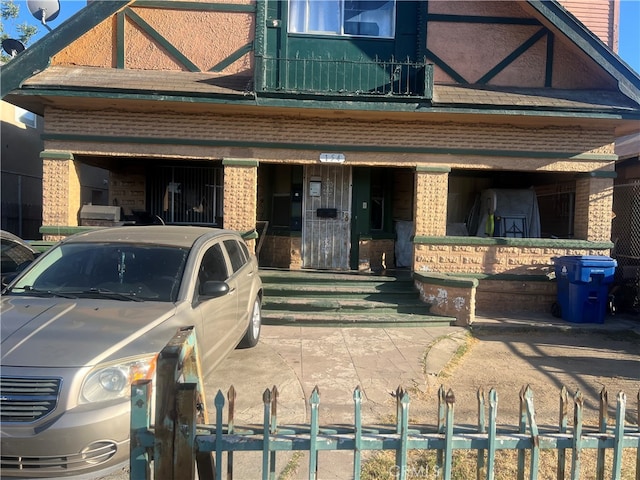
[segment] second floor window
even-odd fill
[[[289,33],[296,33],[374,37],[387,38],[393,38],[395,33],[395,0],[290,0],[289,21]]]

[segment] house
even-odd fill
[[[43,160],[43,235],[52,240],[79,222],[78,165],[87,164],[109,170],[109,204],[130,214],[145,212],[171,224],[200,224],[261,233],[252,241],[263,267],[374,271],[394,267],[411,269],[425,299],[439,312],[455,315],[461,325],[472,322],[476,311],[548,310],[556,291],[549,278],[556,255],[610,254],[616,138],[640,131],[640,77],[615,55],[616,2],[567,2],[592,27],[591,31],[557,1],[498,1],[494,2],[297,0],[179,1],[94,1],[1,70],[2,98],[45,117]]]

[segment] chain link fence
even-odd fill
[[[621,312],[629,312],[640,313],[640,179],[628,183],[614,185],[613,211],[615,215],[612,222],[612,239],[614,246],[612,257],[616,259],[618,265],[612,293],[615,297],[616,309]]]

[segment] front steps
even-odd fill
[[[384,275],[307,271],[265,270],[259,272],[263,282],[264,292],[262,315],[264,324],[269,325],[295,324],[320,326],[324,325],[341,326],[404,326],[412,325],[431,326],[451,325],[455,318],[429,314],[429,305],[421,301],[409,271],[394,272]]]

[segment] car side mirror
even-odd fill
[[[226,295],[230,290],[229,286],[226,282],[222,281],[206,281],[201,283],[199,289],[199,293],[200,299],[217,298]]]

